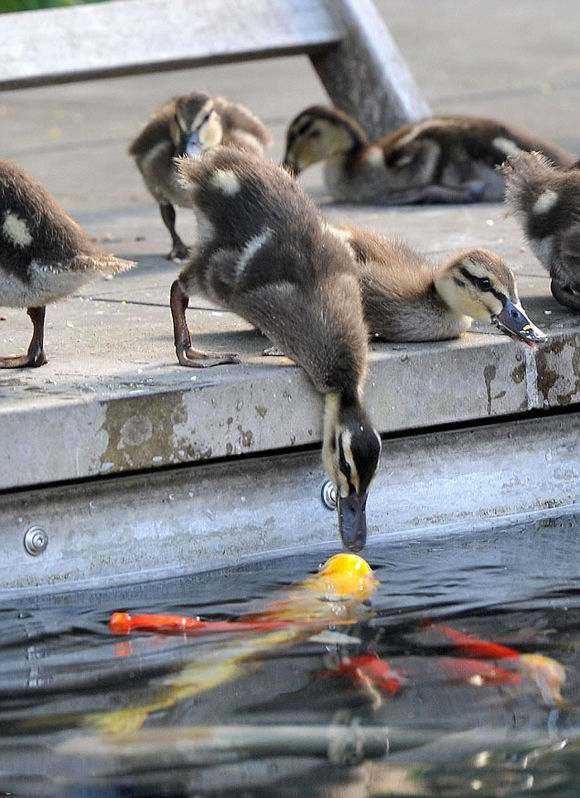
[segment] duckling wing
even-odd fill
[[[272,136],[263,123],[246,107],[240,104],[232,102],[222,97],[215,97],[214,106],[220,116],[223,128],[223,145],[228,146],[234,146],[240,149],[248,149],[262,154],[265,148],[269,147],[272,142]]]
[[[12,272],[25,274],[32,263],[41,263],[57,271],[68,268],[71,260],[81,254],[94,251],[94,246],[83,229],[69,215],[41,184],[14,164],[7,161],[0,161],[0,237],[2,266]]]
[[[330,230],[346,243],[352,253],[362,281],[371,283],[377,288],[383,287],[386,292],[392,291],[396,295],[421,292],[432,279],[434,266],[427,258],[398,237],[385,237],[368,230],[348,225],[342,225]]]
[[[438,268],[426,257],[397,237],[387,238],[360,228],[343,226],[336,232],[347,243],[353,255],[363,301],[364,313],[371,337],[394,341],[421,341],[452,337],[457,334],[434,290],[434,278]]]
[[[130,144],[128,150],[129,155],[130,155],[139,161],[159,145],[165,142],[171,144],[171,140],[169,122],[169,111],[164,109],[164,113],[159,113],[150,120]],[[172,104],[174,113],[174,102]]]

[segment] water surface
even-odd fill
[[[124,639],[110,635],[107,624],[111,611],[172,612],[218,620],[258,612],[318,568],[328,554],[320,552],[206,574],[121,588],[37,597],[0,605],[0,795],[109,796],[312,796],[330,798],[368,796],[525,796],[533,794],[570,798],[580,795],[580,731],[577,692],[580,615],[579,518],[571,515],[469,535],[398,539],[369,546],[365,554],[381,582],[362,621],[354,626],[257,651],[253,657],[238,657],[246,642],[231,636],[188,637],[140,633]],[[445,626],[528,653],[539,653],[559,661],[567,671],[560,702],[527,676],[490,678],[461,670],[464,658],[454,643],[438,630]],[[381,659],[400,682],[394,691],[335,671],[340,662],[368,654]],[[139,733],[146,734],[140,750],[130,750],[126,737],[117,742],[111,733],[134,728],[137,709],[155,705],[159,707],[136,717]],[[215,727],[222,744],[193,749],[187,742],[198,727]],[[223,742],[239,724],[244,726],[246,749]],[[199,692],[179,691],[185,669],[188,686],[199,677]],[[390,753],[371,748],[371,735],[390,744]]]

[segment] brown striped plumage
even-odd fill
[[[0,369],[43,365],[46,361],[43,348],[44,308],[48,304],[64,298],[100,274],[108,275],[130,268],[135,264],[104,252],[96,247],[82,228],[74,221],[41,184],[10,161],[0,161],[0,306],[27,308],[34,325],[34,335],[27,355],[0,359]]]
[[[491,119],[461,116],[437,116],[404,126],[374,142],[370,142],[358,124],[339,109],[314,106],[300,113],[288,128],[285,165],[296,174],[317,161],[324,161],[327,187],[335,199],[346,201],[382,203],[395,205],[422,202],[452,202],[497,201],[503,198],[503,180],[496,170],[509,154],[519,150],[539,150],[564,167],[570,166],[576,159],[560,147],[533,134]]]
[[[130,145],[129,153],[134,159],[148,189],[159,205],[161,217],[171,235],[172,247],[167,259],[185,259],[189,251],[177,233],[175,226],[176,219],[174,205],[188,207],[188,198],[179,185],[174,162],[175,157],[185,154],[192,136],[196,136],[199,152],[221,144],[250,152],[260,157],[271,142],[270,134],[260,120],[242,105],[231,102],[222,97],[212,97],[200,91],[174,98],[156,110],[151,119]]]
[[[434,262],[398,238],[388,238],[358,227],[344,225],[330,228],[351,250],[356,266],[362,294],[364,314],[371,338],[400,342],[434,341],[456,338],[471,327],[473,318],[486,323],[501,313],[504,304],[510,302],[519,307],[519,301],[514,275],[503,259],[488,250],[472,249],[459,252],[439,263]]]
[[[553,295],[560,303],[577,312],[580,308],[580,162],[567,169],[557,168],[538,152],[512,155],[502,169],[506,182],[506,201],[520,222],[529,245],[551,276],[551,287]]]
[[[355,267],[348,249],[325,225],[319,212],[295,181],[280,166],[222,146],[197,159],[183,158],[179,164],[184,190],[189,191],[201,233],[195,253],[173,286],[171,300],[174,319],[175,344],[179,362],[187,366],[203,366],[205,353],[192,349],[184,313],[189,295],[198,292],[243,317],[265,333],[285,353],[304,369],[317,390],[325,396],[324,464],[341,495],[339,514],[344,543],[353,549],[362,547],[366,531],[364,512],[367,491],[378,464],[380,440],[369,421],[361,401],[367,362],[367,337]]]

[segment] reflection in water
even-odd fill
[[[305,598],[295,586],[307,574],[316,572],[321,558],[312,555],[129,588],[30,600],[26,606],[0,608],[0,795],[111,796],[196,795],[356,797],[361,796],[523,796],[539,793],[560,798],[576,798],[580,791],[580,729],[577,710],[578,636],[580,627],[578,522],[570,516],[468,537],[434,537],[369,546],[367,557],[379,582],[369,605],[367,594],[342,611],[343,602]],[[113,610],[179,614],[213,620],[290,617],[300,605],[300,621],[268,632],[187,636],[138,631],[127,637],[112,636],[106,624]]]

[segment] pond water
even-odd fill
[[[368,603],[358,607],[351,623],[289,636],[286,630],[193,636],[138,632],[125,637],[112,635],[107,624],[112,611],[168,613],[222,620],[262,612],[288,594],[327,558],[325,552],[136,586],[25,599],[0,605],[0,795],[81,797],[138,796],[312,796],[328,798],[374,796],[527,796],[531,794],[575,798],[580,794],[580,730],[577,689],[580,624],[580,524],[578,516],[564,515],[469,535],[397,538],[368,546],[365,555],[380,583]],[[491,641],[517,651],[518,657],[499,657],[481,641]]]

